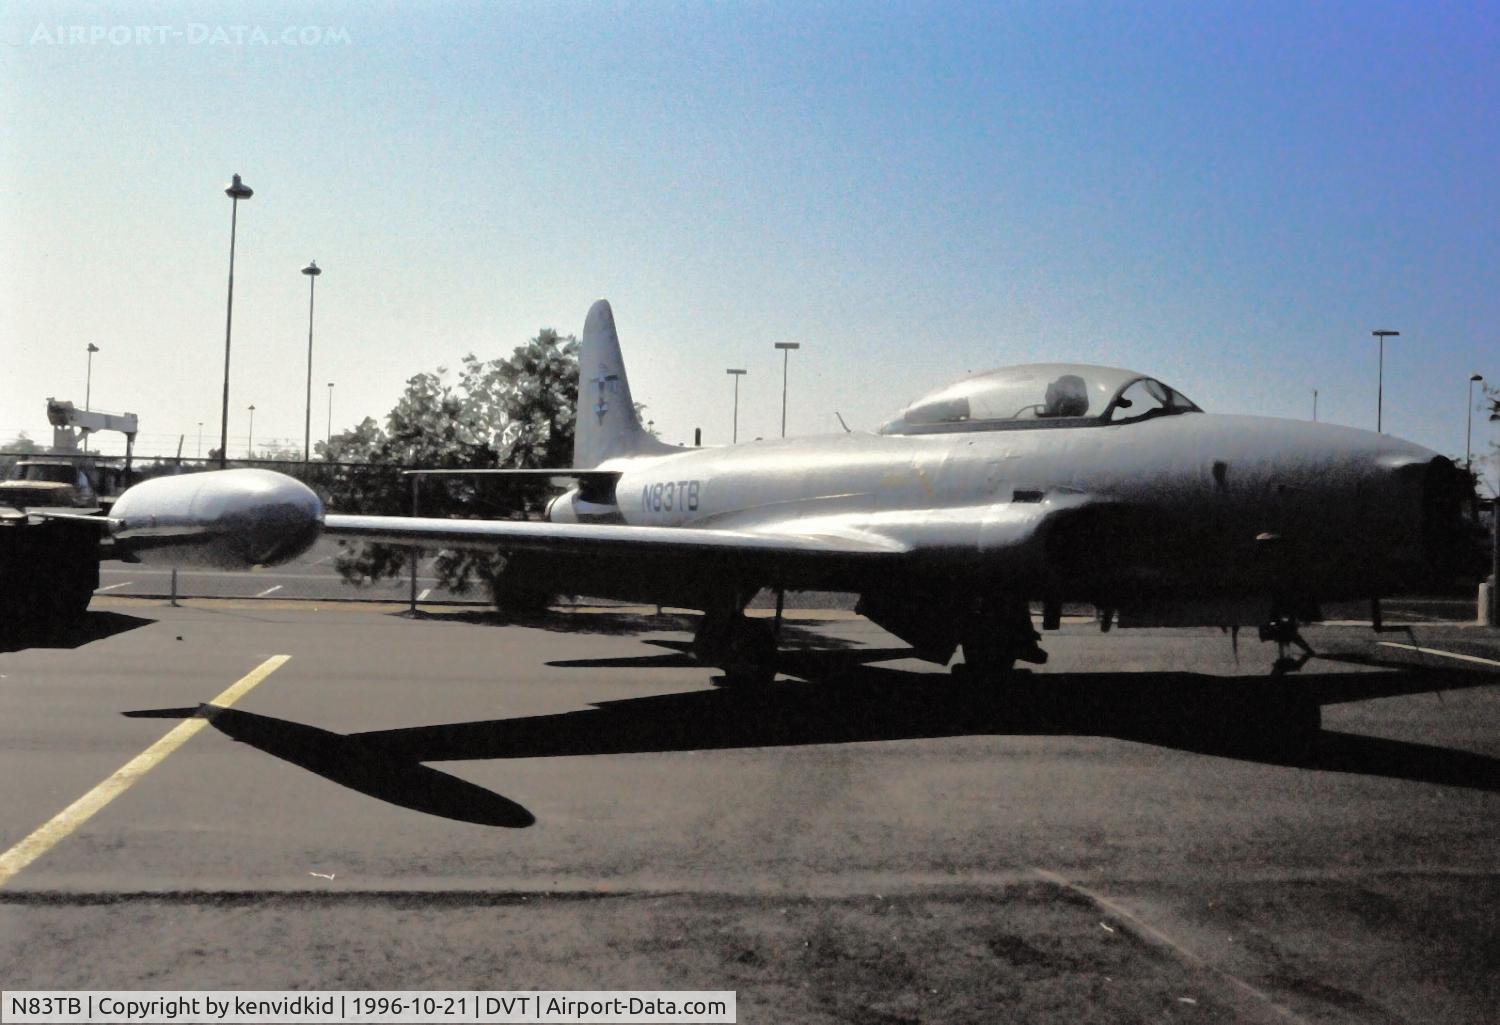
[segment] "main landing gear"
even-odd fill
[[[723,669],[725,683],[737,686],[766,686],[775,679],[781,606],[779,598],[777,616],[774,620],[745,617],[742,604],[706,611],[694,639],[692,651],[698,662]]]
[[[1033,628],[1028,603],[1020,598],[979,599],[961,630],[961,643],[964,661],[953,666],[951,671],[955,679],[970,681],[995,681],[1010,675],[1017,661],[1040,665],[1047,663],[1048,655],[1039,645],[1040,633]]]

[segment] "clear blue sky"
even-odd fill
[[[544,325],[576,333],[593,298],[613,300],[636,395],[668,440],[728,440],[732,366],[744,366],[741,437],[777,432],[781,341],[793,340],[790,431],[837,430],[833,410],[868,428],[915,395],[966,371],[1037,359],[1103,362],[1154,372],[1209,409],[1308,418],[1316,387],[1321,419],[1374,426],[1377,326],[1403,332],[1386,350],[1386,430],[1461,456],[1468,374],[1500,378],[1500,7],[1496,4],[1048,3],[954,4],[119,4],[7,3],[0,26],[0,340],[0,435],[46,436],[44,397],[83,398],[86,342],[95,341],[94,405],[139,412],[148,449],[218,437],[230,201],[220,191],[235,170],[257,191],[240,209],[230,435],[242,447],[252,401],[257,439],[302,438],[308,258],[320,261],[313,431],[320,436],[333,380],[335,429],[390,410],[407,376],[474,353],[501,356]],[[1475,448],[1496,437],[1481,418]]]

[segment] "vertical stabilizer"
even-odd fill
[[[610,305],[602,298],[593,304],[587,315],[579,352],[580,374],[573,468],[593,468],[609,458],[637,455],[655,455],[681,451],[676,447],[659,442],[643,429],[636,413]]]

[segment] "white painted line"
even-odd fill
[[[266,597],[279,590],[282,589],[283,585],[275,585],[255,595],[256,598]]]
[[[108,585],[97,588],[95,593],[101,593],[125,586],[129,586],[134,581],[126,581]]]
[[[1393,617],[1388,615],[1384,622],[1386,632],[1393,632],[1403,630],[1407,627],[1424,626],[1440,626],[1463,627],[1472,625],[1473,620],[1463,620],[1441,619],[1434,617],[1422,617],[1422,622],[1405,622],[1400,618],[1409,614],[1402,612]],[[1365,629],[1373,629],[1373,623],[1369,620],[1325,620],[1308,625],[1320,627],[1351,627]],[[1420,616],[1413,612],[1412,616]]]
[[[0,855],[0,887],[70,834],[184,744],[208,723],[207,718],[195,717],[181,722],[143,752],[9,850]],[[274,655],[213,699],[211,704],[221,708],[229,707],[290,659],[291,655]]]
[[[326,582],[340,579],[326,574],[315,574],[286,572],[284,567],[266,571],[285,580],[304,580]],[[199,570],[179,570],[179,576],[183,578],[191,577],[202,578],[238,578],[246,575],[241,571]],[[131,569],[133,575],[162,578],[169,577],[172,571],[168,569],[154,569],[138,566]],[[419,575],[419,582],[423,581],[437,583],[436,578],[429,575]],[[101,568],[101,573],[113,572],[117,575],[123,574],[123,570],[108,570]],[[409,575],[403,575],[398,578],[401,584],[409,581]]]
[[[332,560],[335,556],[329,555],[314,561],[311,565],[315,566],[324,564]]]
[[[1133,928],[1138,934],[1174,952],[1190,966],[1212,972],[1241,993],[1252,998],[1285,1021],[1305,1025],[1304,1020],[1265,992],[1211,963],[1107,897],[1052,872],[1038,868],[1033,870],[1038,877],[1084,897],[1101,909]]]
[[[1388,641],[1380,641],[1379,645],[1456,659],[1500,668],[1500,661],[1466,654]]]
[[[419,601],[424,601],[432,591],[431,587],[423,590],[418,594],[417,599]]]

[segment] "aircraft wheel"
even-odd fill
[[[776,662],[777,648],[774,627],[768,620],[744,619],[736,626],[731,635],[723,667],[728,678],[732,684],[763,686],[772,682],[776,674]]]
[[[979,683],[1000,682],[1011,675],[1021,653],[1004,630],[976,630],[962,642],[964,662],[954,668],[955,677],[962,681]]]

